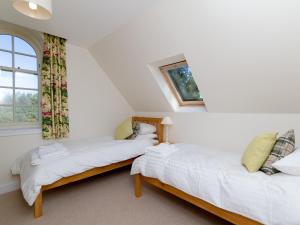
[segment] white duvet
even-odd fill
[[[41,186],[50,184],[64,177],[66,177],[83,172],[96,167],[104,166],[139,156],[145,152],[145,148],[152,145],[151,140],[129,140],[115,141],[111,139],[106,139],[101,138],[97,139],[93,139],[81,141],[71,141],[64,143],[64,145],[70,153],[69,155],[60,159],[36,166],[31,165],[31,155],[32,151],[28,153],[16,161],[12,167],[12,173],[15,175],[20,173],[21,187],[25,199],[29,205],[32,205],[40,191]]]
[[[136,159],[133,164],[131,174],[135,174],[140,173],[145,176],[159,179],[162,182],[177,188],[191,195],[199,198],[219,207],[248,217],[267,225],[300,225],[300,176],[292,176],[280,173],[270,176],[266,175],[262,172],[250,173],[240,164],[241,155],[206,148],[194,145],[182,144],[176,144],[178,151],[173,153],[164,159],[158,156],[146,154]]]

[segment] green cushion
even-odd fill
[[[248,146],[243,155],[242,160],[242,164],[246,167],[249,172],[255,172],[259,170],[266,160],[271,152],[276,141],[276,138],[278,133],[272,132],[274,133],[265,133],[258,136],[253,139]]]
[[[125,139],[131,135],[133,134],[132,123],[132,118],[130,117],[127,119],[118,126],[115,133],[115,139],[117,140],[121,140]]]

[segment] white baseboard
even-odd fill
[[[0,195],[3,194],[17,190],[20,188],[20,183],[17,181],[15,181],[13,182],[1,185],[0,186]]]

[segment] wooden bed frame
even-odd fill
[[[39,194],[34,204],[34,217],[37,218],[42,216],[43,214],[42,203],[43,193],[46,191],[71,183],[88,178],[94,176],[116,169],[130,165],[131,165],[135,158],[131,159],[112,164],[106,166],[94,168],[78,174],[76,174],[72,176],[62,178],[59,180],[49,185],[42,186]],[[161,124],[162,118],[158,118],[138,117],[132,117],[133,121],[141,122],[150,124],[155,126],[157,130],[156,132],[158,136],[158,139],[159,143],[163,142],[164,136],[164,125]]]
[[[236,225],[262,225],[262,224],[258,222],[238,214],[222,209],[211,204],[205,201],[190,195],[186,193],[167,184],[165,184],[154,178],[146,177],[140,174],[136,174],[138,175],[135,175],[135,195],[137,198],[141,197],[142,193],[142,182],[144,182],[154,186],[165,191],[174,195],[196,206],[207,211],[232,223]]]

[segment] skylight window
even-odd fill
[[[180,106],[187,106],[204,105],[203,98],[200,93],[197,85],[193,77],[192,72],[186,61],[183,61],[171,64],[160,67],[160,69],[164,76],[170,88],[178,101]]]

